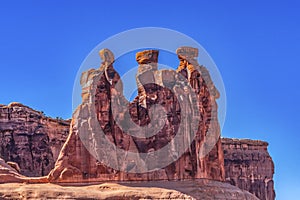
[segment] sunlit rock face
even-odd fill
[[[51,182],[87,182],[107,180],[178,180],[200,178],[204,178],[223,181],[225,177],[223,151],[221,147],[220,132],[217,116],[217,108],[216,99],[220,96],[212,81],[206,68],[197,63],[198,49],[182,46],[177,52],[180,63],[177,71],[169,70],[157,70],[158,50],[148,50],[137,53],[136,57],[139,67],[136,76],[138,95],[131,103],[123,96],[123,86],[119,75],[113,66],[114,56],[108,49],[100,50],[100,55],[102,63],[99,69],[92,69],[83,73],[81,78],[82,92],[82,103],[73,114],[69,136],[61,151],[54,168],[48,176]],[[206,146],[212,145],[208,152],[202,148]],[[176,154],[180,149],[184,149],[181,156]],[[181,139],[174,140],[179,133]],[[109,160],[111,167],[104,164]],[[166,151],[160,152],[159,150],[166,147]],[[106,146],[107,140],[111,145]],[[116,153],[115,148],[121,150]]]
[[[20,168],[20,173],[27,176],[46,176],[54,166],[54,164],[65,141],[69,133],[69,120],[53,119],[44,115],[43,113],[32,109],[19,103],[12,103],[8,105],[0,105],[0,157],[4,159],[7,162],[11,161],[17,163]]]
[[[135,200],[140,199],[170,199],[183,200],[181,199],[200,200],[206,199],[221,200],[227,199],[234,200],[258,200],[258,198],[251,194],[227,183],[204,179],[199,179],[195,180],[175,181],[152,181],[134,182],[136,181],[118,183],[112,182],[78,186],[79,184],[75,186],[63,186],[56,184],[24,184],[20,183],[0,184],[0,199],[20,199],[20,196],[26,197],[26,199],[102,199],[109,199],[126,200],[131,199]]]
[[[139,66],[136,76],[138,95],[132,102],[128,102],[123,95],[123,85],[119,75],[113,67],[114,55],[108,50],[100,50],[100,56],[103,61],[99,69],[92,69],[83,73],[81,78],[82,92],[82,103],[73,114],[72,120],[52,119],[41,112],[18,103],[12,103],[8,105],[0,105],[0,183],[21,182],[31,183],[64,182],[77,183],[106,181],[113,180],[125,181],[138,180],[171,180],[196,179],[201,182],[175,182],[177,186],[168,181],[169,186],[179,191],[184,187],[188,191],[193,191],[192,196],[201,199],[208,197],[215,199],[229,197],[233,199],[257,199],[243,191],[227,184],[214,181],[203,182],[197,178],[204,178],[225,181],[255,195],[260,199],[275,200],[273,175],[274,171],[274,164],[267,150],[268,143],[261,141],[222,138],[220,141],[216,99],[219,94],[210,78],[209,73],[205,67],[199,65],[196,59],[198,55],[197,48],[183,47],[177,50],[179,65],[176,71],[166,70],[160,72],[157,68],[159,53],[156,49],[140,52],[135,56]],[[165,167],[156,169],[146,173],[134,173],[138,165],[151,168],[159,165],[167,160],[165,154],[150,154],[171,143],[167,153],[171,155],[178,150],[179,146],[190,141],[192,126],[197,128],[195,139],[180,158]],[[118,154],[108,148],[103,149],[98,144],[105,140],[99,133],[99,129],[103,132],[110,143],[125,151]],[[109,153],[110,159],[123,170],[117,170],[104,165],[97,153],[101,155],[101,150]],[[216,142],[206,156],[202,156],[199,150],[205,142],[209,144],[211,132],[215,134]],[[189,121],[191,125],[181,131],[183,136],[179,142],[171,142],[178,133],[183,120]],[[183,111],[189,112],[193,110],[191,104],[197,102],[199,116],[194,114],[198,122],[184,115]],[[133,155],[125,152],[148,153],[146,157]],[[89,119],[91,111],[94,111],[94,122]],[[87,133],[89,129],[96,129],[92,134]],[[154,107],[160,104],[163,108],[163,113],[160,107]],[[127,191],[119,195],[129,195]],[[48,174],[52,170],[48,177],[40,177]],[[25,177],[27,176],[36,176],[39,178]],[[39,195],[48,194],[42,191]],[[132,124],[128,123],[128,119],[132,120]],[[200,191],[195,195],[196,188]],[[148,129],[139,129],[146,126]],[[186,96],[190,93],[195,95]]]
[[[261,141],[257,140],[241,139],[234,139],[222,138],[222,145],[224,150],[225,166],[226,182],[248,191],[256,195],[259,199],[266,200],[271,200],[275,199],[274,183],[273,179],[274,169],[274,164],[267,150],[268,143]]]

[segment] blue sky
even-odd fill
[[[133,28],[150,26],[170,28],[183,33],[195,39],[206,49],[217,65],[223,78],[227,96],[227,115],[222,135],[226,137],[261,139],[269,142],[269,151],[275,162],[275,183],[277,199],[297,199],[300,195],[300,177],[298,171],[300,164],[300,138],[298,134],[300,129],[299,104],[300,92],[299,88],[300,38],[300,4],[296,1],[229,1],[150,1],[128,1],[124,2],[110,1],[45,1],[9,1],[0,3],[0,73],[0,103],[7,104],[13,101],[21,102],[34,108],[40,110],[53,117],[70,118],[72,111],[72,89],[76,74],[82,62],[87,55],[98,43],[115,34]]]

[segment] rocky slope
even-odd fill
[[[0,157],[7,161],[12,161],[17,163],[20,167],[21,174],[28,176],[42,176],[47,175],[54,166],[54,164],[57,159],[62,146],[67,138],[69,131],[69,125],[70,121],[66,120],[53,119],[45,116],[42,112],[36,111],[19,103],[12,103],[8,105],[0,105]]]
[[[226,179],[227,182],[240,188],[248,191],[256,195],[259,199],[264,200],[271,200],[275,199],[274,184],[273,178],[274,170],[274,164],[267,150],[268,143],[263,141],[243,139],[244,140],[223,138],[222,141],[222,146],[224,150],[225,169]]]
[[[121,200],[134,199],[196,199],[203,200],[201,199],[210,200],[258,200],[255,196],[249,193],[229,184],[210,180],[198,180],[196,181],[170,181],[166,182],[162,181],[140,182],[105,183],[88,186],[63,186],[52,184],[0,184],[0,199],[116,199]]]

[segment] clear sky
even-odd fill
[[[275,163],[275,184],[277,199],[281,200],[299,199],[300,193],[300,178],[299,174],[300,158],[300,120],[299,116],[300,108],[299,104],[300,92],[299,88],[300,60],[300,3],[296,1],[205,1],[134,1],[31,1],[1,1],[0,6],[0,92],[0,103],[7,104],[13,101],[21,102],[54,117],[70,118],[72,111],[72,89],[77,71],[85,57],[98,43],[115,34],[129,29],[148,26],[163,27],[173,29],[183,33],[197,40],[209,53],[219,68],[225,85],[227,97],[227,115],[222,135],[226,137],[261,139],[269,142],[269,151]]]

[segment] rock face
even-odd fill
[[[21,174],[28,176],[44,176],[48,174],[53,167],[61,148],[67,137],[69,130],[69,121],[57,120],[44,116],[42,112],[36,111],[19,103],[12,103],[7,106],[3,105],[0,106],[0,156],[6,161],[13,161],[19,165]]]
[[[7,163],[2,159],[0,157],[0,183],[20,182],[22,182],[25,177],[19,174],[19,172],[14,168]]]
[[[130,199],[134,200],[143,199],[177,199],[210,200],[258,200],[258,198],[251,194],[227,183],[208,180],[197,180],[193,181],[167,181],[167,185],[165,181],[139,182],[105,183],[88,186],[64,186],[53,184],[0,184],[0,199],[59,199],[112,199],[125,200]]]
[[[259,199],[264,200],[275,200],[274,184],[273,179],[274,169],[274,165],[272,159],[269,154],[267,150],[268,143],[266,142],[255,140],[250,140],[242,139],[244,140],[222,138],[222,144],[224,151],[225,166],[226,182],[248,191],[256,195]]]
[[[158,50],[148,50],[137,53],[136,57],[139,67],[136,77],[138,89],[138,95],[132,102],[128,102],[123,95],[122,84],[120,77],[113,67],[113,53],[106,49],[100,51],[100,56],[103,61],[99,69],[92,69],[83,73],[81,78],[82,92],[82,103],[73,114],[69,136],[49,177],[50,182],[87,182],[109,180],[178,180],[200,178],[204,178],[223,181],[225,176],[223,152],[220,139],[220,130],[217,118],[217,105],[215,101],[219,94],[211,80],[208,71],[197,63],[198,50],[190,47],[182,47],[177,50],[180,63],[177,71],[165,70],[157,70]],[[159,105],[165,109],[160,109],[154,105]],[[166,146],[165,151],[158,151]],[[181,138],[174,140],[178,134]],[[161,116],[153,119],[153,115]],[[183,149],[182,155],[177,154]],[[176,162],[168,162],[172,159]],[[147,130],[140,127],[147,127]]]
[[[195,59],[198,55],[197,49],[186,47],[182,47],[177,50],[179,61],[179,66],[176,72],[168,70],[161,71],[157,70],[158,50],[149,50],[140,52],[135,56],[139,66],[136,78],[138,90],[138,95],[132,102],[128,102],[123,95],[123,86],[119,75],[113,67],[114,55],[108,50],[99,51],[102,62],[100,69],[92,69],[83,73],[81,78],[82,92],[82,103],[73,114],[72,121],[68,120],[52,119],[43,114],[19,103],[12,103],[8,105],[0,105],[0,158],[0,179],[0,183],[17,182],[37,183],[56,182],[76,183],[95,182],[110,180],[124,181],[137,180],[151,180],[155,187],[160,187],[164,182],[155,183],[153,180],[169,180],[168,185],[179,191],[175,192],[162,190],[157,193],[150,191],[150,197],[163,196],[167,193],[175,198],[179,197],[213,199],[255,199],[254,197],[227,184],[207,180],[205,186],[202,179],[192,183],[186,180],[203,178],[224,181],[256,195],[259,199],[268,200],[275,199],[273,178],[274,170],[274,164],[267,150],[268,143],[254,140],[243,140],[223,138],[220,141],[220,133],[217,115],[217,105],[215,100],[220,96],[210,78],[209,73],[205,67],[199,65]],[[124,188],[117,194],[107,193],[108,197],[124,198],[129,196],[148,199],[135,188]],[[156,167],[168,160],[168,155],[173,155],[176,161],[162,168]],[[178,149],[187,144],[192,144],[180,155],[174,154]],[[100,144],[105,140],[124,151],[117,152],[109,145]],[[165,153],[154,153],[168,144],[172,144]],[[55,188],[53,195],[60,194],[66,188]],[[178,133],[182,133],[182,137],[179,141],[171,142]],[[33,194],[31,189],[26,189],[21,193],[29,196]],[[191,142],[193,128],[196,127],[195,141]],[[66,195],[84,195],[71,191],[66,191]],[[138,185],[148,187],[151,183],[139,182]],[[114,161],[111,166],[104,165],[106,160]],[[25,176],[43,176],[49,173],[48,177],[30,178]],[[177,186],[172,180],[185,180]],[[151,168],[150,172],[136,173],[145,169]],[[180,127],[185,120],[191,125]],[[99,190],[92,189],[95,196],[99,195]],[[161,105],[165,111],[161,113],[160,108],[154,105]],[[189,184],[199,185],[198,190]],[[10,194],[19,195],[19,190]],[[116,188],[113,184],[105,188]],[[186,95],[194,91],[195,95]],[[162,117],[153,118],[153,114]],[[191,104],[197,102],[196,108]],[[210,148],[202,148],[204,144]],[[131,183],[130,187],[138,186]],[[189,116],[183,113],[193,113]],[[216,196],[206,196],[212,193]],[[98,155],[107,155],[102,158]]]

